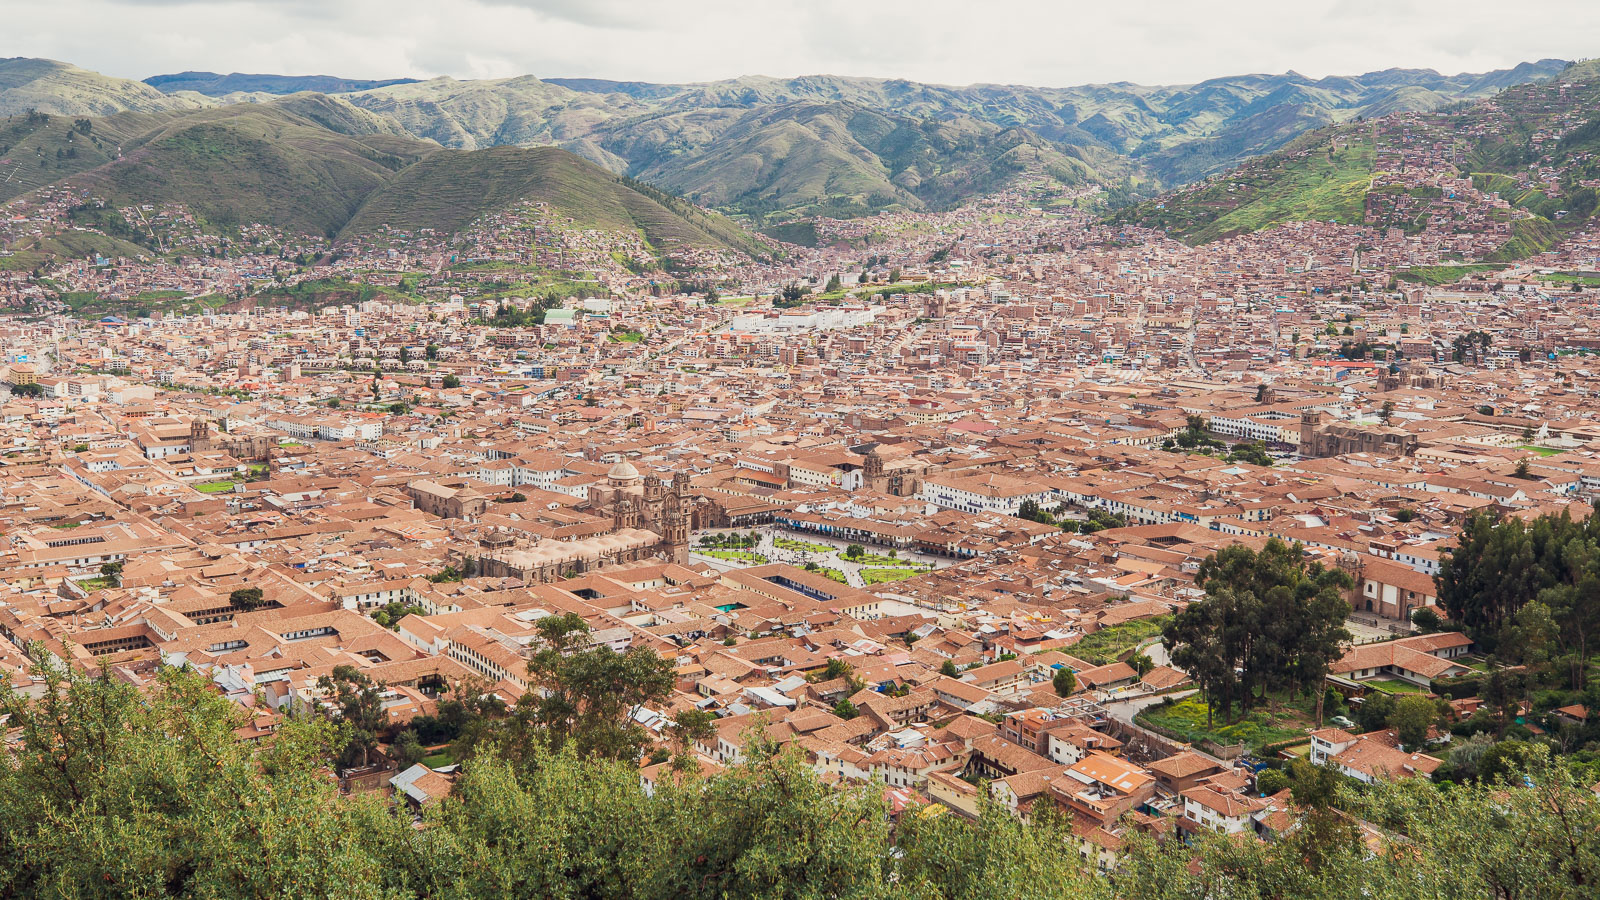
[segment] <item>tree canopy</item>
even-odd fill
[[[1162,631],[1175,665],[1191,673],[1211,709],[1220,708],[1226,719],[1236,707],[1247,708],[1269,691],[1317,688],[1350,637],[1343,624],[1351,609],[1341,593],[1351,585],[1351,578],[1341,571],[1306,562],[1301,548],[1270,539],[1260,552],[1242,544],[1228,547],[1204,561],[1194,581],[1207,595],[1177,614]]]
[[[1272,844],[1211,835],[1161,842],[1131,830],[1123,867],[1110,877],[1086,870],[1067,817],[1038,804],[1028,823],[986,800],[978,820],[912,812],[893,822],[881,785],[839,789],[815,773],[796,748],[780,752],[757,732],[747,734],[745,762],[704,778],[693,768],[674,769],[646,792],[635,762],[580,754],[576,737],[555,748],[544,731],[486,733],[449,796],[414,818],[378,793],[341,795],[327,768],[349,741],[347,728],[322,716],[288,720],[264,746],[235,739],[245,714],[192,670],[164,668],[145,692],[107,674],[93,678],[40,666],[43,690],[34,698],[0,687],[0,709],[19,741],[0,767],[0,895],[9,897],[342,898],[799,898],[1156,900],[1205,897],[1282,900],[1455,897],[1587,899],[1600,879],[1600,806],[1578,773],[1535,745],[1517,745],[1480,762],[1486,779],[1444,791],[1418,780],[1354,791],[1328,769],[1297,765],[1287,778],[1302,824]],[[707,734],[709,717],[681,713],[671,727],[679,747]],[[1383,853],[1356,839],[1350,815],[1375,823]],[[604,651],[575,639],[560,645],[571,656]],[[552,638],[574,637],[553,625]]]

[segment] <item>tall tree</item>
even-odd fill
[[[1225,717],[1230,717],[1236,703],[1247,707],[1274,690],[1294,690],[1318,686],[1350,637],[1343,624],[1351,609],[1342,594],[1352,583],[1344,572],[1306,563],[1302,549],[1273,539],[1258,552],[1243,544],[1225,548],[1202,563],[1195,583],[1206,590],[1206,597],[1183,610],[1163,629],[1174,663],[1190,672],[1211,706],[1220,705]]]

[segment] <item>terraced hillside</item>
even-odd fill
[[[440,150],[399,172],[368,198],[343,229],[348,234],[371,232],[385,226],[404,229],[427,227],[456,231],[481,215],[497,211],[524,199],[547,203],[554,214],[571,219],[575,227],[640,233],[650,246],[661,252],[683,247],[718,247],[749,253],[764,252],[759,242],[725,217],[704,211],[671,196],[610,173],[566,151],[555,148],[500,147],[476,151]]]

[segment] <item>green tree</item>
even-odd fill
[[[1271,690],[1293,690],[1319,685],[1351,636],[1342,625],[1351,610],[1342,593],[1352,585],[1348,574],[1306,562],[1300,548],[1272,539],[1258,552],[1243,544],[1225,548],[1202,563],[1194,582],[1206,591],[1205,599],[1191,604],[1165,625],[1163,635],[1175,665],[1189,672],[1206,698],[1208,712],[1218,706],[1229,719],[1236,705],[1247,708]]]
[[[242,611],[247,612],[253,611],[265,605],[264,593],[260,588],[251,587],[236,589],[230,593],[229,599],[230,605]]]
[[[446,389],[452,389],[459,388],[462,383],[458,376],[451,374],[443,377],[441,381],[442,386]]]
[[[400,731],[392,745],[394,759],[398,767],[402,770],[422,761],[426,754],[426,750],[422,745],[415,730],[408,728]]]
[[[650,736],[632,717],[641,707],[667,699],[673,689],[672,665],[651,650],[636,646],[619,653],[606,646],[590,646],[590,629],[581,617],[567,613],[543,618],[536,625],[541,645],[527,667],[539,690],[525,695],[517,706],[539,729],[556,750],[571,742],[583,755],[622,760],[635,760]]]
[[[1065,698],[1075,692],[1077,685],[1076,677],[1072,670],[1063,666],[1056,669],[1052,679],[1052,685],[1057,696]]]
[[[669,731],[674,751],[673,757],[674,768],[684,772],[693,768],[693,748],[696,743],[709,742],[716,734],[715,723],[717,718],[715,714],[705,710],[691,708],[677,713],[673,716]]]
[[[945,659],[940,667],[940,674],[947,677],[955,678],[959,677],[960,672],[958,667],[952,659]]]
[[[383,684],[372,680],[353,665],[337,665],[329,675],[320,676],[317,685],[324,695],[322,706],[325,715],[340,728],[344,744],[335,761],[340,769],[357,769],[368,765],[377,746],[379,735],[388,725],[388,717],[382,706]]]
[[[1439,713],[1433,701],[1421,695],[1409,694],[1394,702],[1394,707],[1388,718],[1388,725],[1395,730],[1401,742],[1408,750],[1415,752],[1421,750],[1425,745],[1428,730],[1439,720]]]
[[[1290,787],[1291,779],[1284,771],[1273,769],[1267,769],[1257,774],[1256,785],[1257,789],[1261,794],[1270,796]]]

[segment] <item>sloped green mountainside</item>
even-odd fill
[[[1108,190],[1097,202],[1115,202],[1225,170],[1247,157],[1276,149],[1308,129],[1397,110],[1428,109],[1552,75],[1563,64],[1548,60],[1481,75],[1444,76],[1428,70],[1393,69],[1359,76],[1312,79],[1296,74],[1236,76],[1183,86],[1155,87],[1122,83],[1059,88],[1001,85],[939,86],[900,80],[814,76],[786,79],[751,77],[701,84],[674,85],[580,79],[433,80],[373,87],[342,79],[306,80],[282,76],[157,75],[147,84],[110,79],[47,60],[12,60],[2,65],[29,72],[9,89],[0,81],[0,109],[76,115],[258,100],[303,86],[338,86],[350,103],[391,120],[411,136],[466,150],[502,145],[563,147],[617,174],[629,175],[765,221],[811,213],[848,215],[885,209],[940,207],[1025,180],[1067,190],[1099,184]],[[160,89],[251,90],[214,97],[186,90],[160,96]]]
[[[352,233],[372,232],[383,226],[405,229],[428,227],[456,231],[487,209],[503,208],[521,200],[541,201],[586,227],[640,233],[657,251],[683,247],[727,247],[753,254],[762,251],[758,242],[730,220],[643,185],[606,172],[572,154],[557,148],[499,147],[476,151],[438,150],[400,172],[370,195],[345,228]]]
[[[759,242],[737,224],[642,184],[627,181],[561,149],[505,147],[473,152],[451,151],[407,135],[394,121],[321,94],[294,94],[269,103],[245,103],[184,112],[126,112],[102,118],[67,118],[34,113],[0,120],[0,200],[59,183],[119,206],[146,203],[182,203],[205,223],[225,229],[256,222],[324,235],[355,234],[384,225],[458,230],[474,219],[525,199],[542,200],[579,227],[635,231],[659,251],[686,246],[761,252]]]
[[[1508,87],[1488,102],[1462,104],[1403,124],[1386,119],[1346,123],[1308,132],[1283,147],[1208,181],[1122,209],[1113,220],[1163,229],[1194,244],[1292,221],[1362,222],[1374,176],[1380,173],[1379,140],[1390,140],[1400,127],[1430,134],[1434,140],[1454,142],[1455,176],[1471,177],[1478,190],[1494,193],[1531,216],[1514,221],[1514,238],[1495,258],[1506,261],[1539,252],[1592,215],[1596,204],[1595,191],[1582,184],[1600,175],[1600,67],[1592,61],[1570,66],[1554,80]],[[1558,173],[1554,190],[1530,177],[1530,165]]]

